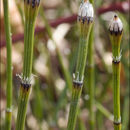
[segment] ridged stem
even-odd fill
[[[12,47],[11,34],[10,26],[9,13],[8,0],[3,0],[4,14],[4,24],[6,36],[6,40],[7,54],[7,68],[6,73],[7,79],[6,94],[7,101],[6,104],[6,114],[5,125],[5,129],[7,130],[11,130],[11,126],[12,112],[12,49],[11,45]]]
[[[33,53],[33,46],[34,42],[33,44],[34,38],[34,24],[35,26],[34,22],[30,22],[25,20],[25,31],[26,31],[28,32],[24,32],[26,36],[25,35],[24,46],[24,53],[25,51],[24,55],[24,59],[23,72],[23,77],[27,77],[26,78],[31,76],[32,68]]]
[[[76,119],[77,119],[78,105],[79,100],[82,90],[83,89],[78,86],[77,88],[77,86],[73,86],[72,91],[72,95],[71,104],[70,108],[69,115],[68,123],[67,130],[74,130],[75,129]]]
[[[121,54],[120,47],[122,36],[123,30],[123,26],[121,20],[117,17],[119,16],[115,15],[110,24],[109,29],[110,34],[110,38],[112,45],[112,49],[113,59],[112,63],[113,77],[112,76],[113,80],[113,87],[114,91],[113,95],[114,99],[114,107],[113,105],[114,113],[114,122],[113,120],[114,126],[114,130],[121,130],[121,121],[120,104],[120,76],[121,62],[120,64],[121,58]]]
[[[94,51],[93,38],[93,27],[90,33],[89,41],[88,50],[88,60],[86,68],[87,66],[87,76],[88,74],[86,81],[87,79],[86,84],[87,82],[86,87],[88,87],[89,103],[89,118],[90,130],[94,130],[94,61],[93,57],[94,59],[93,55]]]
[[[122,36],[122,32],[118,32],[117,34],[115,33],[111,33],[110,36],[111,41],[112,45],[112,50],[113,58],[112,65],[113,75],[112,79],[113,77],[113,81],[114,97],[114,120],[113,124],[114,122],[114,130],[121,130],[121,120],[120,105],[120,74],[121,62],[120,64],[121,56],[120,47]]]
[[[16,126],[16,130],[24,130],[24,127],[26,115],[27,108],[28,100],[31,88],[31,86],[27,89],[23,87],[25,86],[21,85],[20,88],[20,93],[18,101],[18,108],[17,119]]]
[[[41,1],[33,1],[35,0],[27,1],[25,0],[24,3],[25,22],[24,27],[24,58],[23,69],[23,73],[21,77],[20,76],[21,80],[20,93],[19,98],[18,109],[16,125],[16,130],[24,130],[26,115],[27,107],[30,93],[31,87],[32,86],[31,83],[32,64],[33,57],[33,53],[34,37],[34,33],[35,21],[38,10],[39,2]]]
[[[30,23],[30,22],[25,20],[25,25],[24,23],[25,28],[24,35],[25,33],[24,37],[25,35],[24,42],[24,60],[23,73],[23,77],[27,77],[26,78],[31,76],[32,69],[32,65],[33,51],[33,47],[34,31],[34,23]],[[26,115],[26,111],[29,97],[31,87],[30,85],[29,91],[24,90],[24,86],[21,85],[20,90],[18,109],[17,118],[16,126],[16,130],[24,130],[24,127]]]
[[[114,94],[114,130],[121,130],[121,122],[120,107],[120,66],[121,68],[120,62],[118,63],[113,62],[112,64],[113,72],[113,80]],[[120,123],[115,123],[118,122]]]
[[[74,78],[76,82],[73,81],[72,94],[71,104],[70,106],[69,117],[68,121],[67,130],[74,130],[75,128],[76,120],[77,118],[78,104],[82,90],[83,81],[84,73],[86,62],[87,53],[88,45],[88,39],[91,28],[91,25],[84,24],[80,23],[82,24],[81,26],[83,30],[84,31],[85,31],[86,27],[88,29],[87,36],[86,34],[85,36],[83,32],[83,35],[81,33],[78,53],[78,56],[75,75],[73,78]],[[80,81],[80,85],[79,83]]]
[[[94,43],[93,45],[94,37],[94,32],[93,28],[95,27],[92,27],[90,34],[89,40],[88,51],[88,58],[87,62],[88,60],[87,65],[88,69],[87,70],[87,76],[88,74],[86,81],[87,79],[86,83],[87,81],[87,86],[85,87],[88,87],[89,101],[89,118],[90,130],[94,130],[94,125],[95,127],[94,122],[95,122],[94,115]],[[92,5],[94,2],[93,0],[89,0]]]

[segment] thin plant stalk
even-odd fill
[[[76,119],[77,121],[78,104],[82,90],[83,82],[84,73],[86,62],[88,45],[88,41],[91,28],[93,21],[93,9],[92,4],[88,3],[90,2],[85,0],[80,6],[79,11],[78,18],[78,22],[80,30],[80,38],[78,54],[77,62],[76,67],[75,74],[73,74],[73,79],[72,96],[70,108],[68,121],[67,128],[69,130],[73,130],[75,129]],[[86,8],[87,7],[89,8]]]
[[[11,130],[11,126],[12,112],[12,46],[11,33],[10,26],[9,13],[8,0],[3,0],[4,14],[4,23],[5,27],[6,39],[7,55],[7,72],[6,70],[7,74],[6,72],[7,79],[6,94],[7,101],[6,104],[6,114],[5,125],[5,129],[7,130]]]
[[[88,52],[88,60],[86,68],[87,66],[87,76],[88,74],[87,78],[87,82],[86,87],[88,87],[89,102],[89,118],[90,130],[94,130],[94,125],[95,127],[94,122],[94,62],[93,55],[94,51],[93,40],[93,31],[92,29],[90,35],[89,39]]]
[[[113,59],[112,63],[113,75],[113,81],[114,97],[114,123],[113,121],[114,125],[114,130],[121,130],[121,121],[120,104],[120,71],[121,65],[120,61],[121,59],[121,55],[120,46],[122,37],[123,27],[121,20],[119,19],[117,15],[115,15],[110,24],[109,30],[110,32],[110,38],[112,45],[112,49]]]
[[[32,74],[32,68],[33,52],[34,32],[35,22],[38,11],[38,9],[40,1],[38,0],[37,1],[33,0],[27,1],[29,0],[25,0],[24,3],[25,22],[24,27],[24,57],[23,70],[23,74],[19,76],[21,80],[20,90],[18,102],[18,109],[16,125],[16,130],[24,130],[26,114],[27,108],[29,97],[31,90],[31,81],[32,77],[31,72]]]
[[[87,79],[88,77],[87,81],[87,85],[89,85],[85,87],[88,87],[89,101],[89,118],[90,130],[94,130],[94,125],[95,127],[94,122],[95,122],[94,115],[94,47],[93,40],[94,42],[93,38],[94,40],[94,35],[93,26],[90,33],[89,41],[88,50],[88,58],[87,62],[88,60],[87,65],[88,69],[87,70],[87,76],[88,74]],[[91,0],[90,1],[93,5],[93,0]]]

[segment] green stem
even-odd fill
[[[92,28],[89,39],[88,52],[88,56],[87,69],[88,67],[87,72],[87,76],[88,74],[87,79],[87,83],[86,87],[88,87],[89,102],[89,119],[90,117],[89,121],[90,125],[90,130],[94,130],[94,125],[95,127],[94,122],[94,109],[93,111],[94,105],[94,62],[93,55],[94,51],[93,48],[94,50],[93,41],[93,30]]]
[[[9,13],[8,0],[3,0],[4,14],[4,22],[5,28],[6,38],[7,54],[7,74],[6,72],[7,80],[6,95],[7,99],[6,108],[6,119],[5,124],[6,130],[11,130],[11,126],[12,112],[12,49],[11,45],[12,47],[11,34],[10,26]]]
[[[121,125],[120,121],[121,123],[120,108],[120,62],[118,63],[113,62],[112,64],[113,70],[113,80],[114,94],[114,130],[121,130]],[[119,124],[116,124],[116,121],[118,123],[119,121]]]
[[[21,77],[21,82],[20,91],[19,100],[18,109],[16,125],[16,130],[24,130],[26,114],[28,102],[31,88],[31,81],[32,65],[33,56],[34,34],[35,21],[38,10],[39,2],[41,1],[27,1],[25,0],[24,3],[25,22],[24,27],[24,56],[23,71],[23,75]]]
[[[94,103],[94,55],[93,57],[94,53],[94,46],[93,42],[94,36],[93,28],[92,27],[90,34],[89,40],[88,51],[88,65],[87,74],[88,72],[87,76],[88,74],[87,79],[88,92],[89,96],[89,119],[90,117],[89,122],[90,126],[90,130],[94,130],[94,125],[95,127],[94,123],[95,119],[94,118],[94,109],[93,111]],[[91,1],[89,2],[93,4],[93,0],[89,0]]]
[[[25,20],[25,32],[24,47],[24,62],[23,73],[23,77],[26,77],[27,78],[31,76],[32,69],[32,65],[33,49],[34,29],[34,24],[31,23]],[[19,98],[18,111],[16,126],[16,130],[24,130],[25,119],[26,115],[26,111],[29,97],[31,87],[30,89],[29,87],[29,91],[25,92],[23,88],[25,86],[21,86],[20,91],[21,91],[20,94]]]
[[[89,113],[90,121],[89,119],[90,126],[90,130],[94,130],[95,129],[94,125],[95,127],[94,123],[95,121],[94,117],[95,119],[94,115],[95,116],[93,108],[94,108],[94,46],[93,42],[94,38],[94,32],[93,28],[95,27],[92,27],[90,34],[89,40],[88,51],[88,69],[87,73],[88,73],[87,79],[88,77],[87,82],[87,83],[89,90],[88,88],[89,96]],[[93,4],[94,7],[94,1],[92,0],[90,0],[90,3]]]
[[[24,47],[25,53],[24,54],[24,58],[23,73],[23,77],[25,77],[26,78],[31,76],[32,68],[33,53],[33,46],[34,42],[33,44],[34,38],[34,24],[35,26],[34,22],[29,22],[25,20],[25,31],[29,32],[26,34],[26,32],[24,33],[28,36],[25,36]]]
[[[110,38],[112,45],[112,49],[113,59],[112,63],[113,75],[113,81],[114,97],[114,109],[113,107],[114,111],[114,130],[121,130],[121,120],[120,105],[120,70],[121,66],[120,59],[121,61],[120,46],[122,37],[123,29],[121,25],[122,24],[121,20],[120,22],[117,21],[119,18],[115,15],[112,22],[110,26],[112,25],[113,27],[113,31],[109,30],[110,32]],[[121,29],[117,32],[115,28],[116,27],[117,27]]]
[[[78,107],[78,102],[81,94],[82,88],[75,86],[73,86],[72,93],[71,106],[70,107],[69,118],[68,123],[67,130],[74,130],[75,128],[76,121],[77,117]]]
[[[16,130],[24,130],[24,127],[26,115],[27,108],[28,100],[31,88],[31,85],[28,89],[24,88],[25,87],[21,85],[20,88],[19,102],[18,107],[17,119],[16,126]]]
[[[85,67],[87,54],[88,44],[88,39],[91,27],[91,24],[90,26],[87,31],[88,31],[87,33],[87,37],[85,37],[82,35],[81,34],[80,40],[78,53],[78,57],[77,62],[76,71],[74,79],[76,82],[73,83],[72,94],[72,99],[71,103],[70,108],[69,116],[67,129],[70,130],[74,130],[75,128],[76,121],[77,117],[78,106],[78,102],[82,91],[82,87],[84,74]],[[88,26],[83,24],[82,26],[83,28],[81,29],[85,30],[85,28],[83,27]],[[80,82],[81,84],[78,83]]]

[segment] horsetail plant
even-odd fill
[[[78,57],[76,67],[75,74],[73,74],[73,79],[72,96],[71,103],[70,107],[68,123],[67,128],[69,130],[73,130],[75,129],[76,119],[77,119],[78,103],[82,90],[84,74],[85,67],[86,63],[87,51],[88,47],[88,43],[89,33],[90,33],[93,22],[93,17],[94,13],[92,4],[87,1],[88,0],[84,0],[81,4],[79,8],[78,17],[77,16],[78,23],[80,30],[80,39],[78,51]]]
[[[5,128],[7,130],[11,130],[11,126],[12,112],[12,53],[11,55],[12,51],[12,49],[11,45],[12,47],[11,33],[10,26],[9,13],[8,0],[3,0],[4,14],[4,22],[5,28],[6,38],[7,54],[7,72],[6,70],[7,74],[6,72],[7,79],[6,94],[7,101],[6,104],[6,113]]]
[[[122,37],[123,29],[123,25],[121,21],[117,15],[115,15],[113,19],[111,21],[109,26],[110,38],[112,45],[112,49],[113,59],[112,63],[113,73],[113,80],[114,96],[114,123],[113,121],[114,125],[114,130],[121,130],[121,122],[120,105],[120,69],[121,65],[120,61],[121,59],[121,55],[120,46]]]
[[[94,119],[95,121],[94,116],[95,116],[94,113],[94,63],[93,54],[94,56],[93,52],[94,54],[93,38],[93,26],[92,29],[90,33],[89,41],[88,50],[88,58],[87,67],[86,65],[87,69],[86,74],[87,72],[86,81],[87,79],[86,84],[85,88],[86,87],[88,87],[88,92],[89,98],[88,102],[89,101],[88,105],[89,107],[89,120],[90,130],[94,130],[94,125],[95,127],[94,122],[95,122]]]
[[[94,130],[94,128],[95,124],[94,126],[95,119],[93,118],[95,118],[93,107],[94,109],[94,43],[93,45],[94,37],[94,27],[92,27],[89,38],[88,53],[88,57],[86,69],[87,71],[86,70],[87,76],[84,78],[87,80],[85,85],[86,85],[85,87],[87,88],[88,87],[89,103],[89,125],[90,125],[89,128],[90,130]],[[89,2],[93,4],[94,2],[93,0],[89,0],[91,1]]]
[[[24,130],[24,128],[26,113],[27,107],[29,96],[31,89],[32,83],[31,85],[32,73],[32,69],[33,51],[34,33],[34,29],[35,25],[36,17],[38,13],[39,3],[40,5],[40,0],[24,0],[24,12],[25,16],[24,33],[24,57],[23,70],[23,74],[19,76],[21,80],[20,91],[18,105],[17,121],[16,124],[16,130]]]

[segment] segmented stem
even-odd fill
[[[74,130],[75,129],[76,119],[77,119],[78,105],[79,99],[82,91],[82,87],[81,87],[74,85],[72,91],[72,95],[71,104],[70,108],[69,115],[68,123],[67,130]]]
[[[31,88],[31,86],[29,86],[29,88],[24,87],[26,86],[21,85],[20,88],[20,93],[18,101],[19,104],[18,105],[17,122],[16,123],[16,130],[24,130],[24,127],[26,115],[27,108],[28,100]]]
[[[6,106],[6,115],[5,128],[6,130],[10,130],[11,129],[11,125],[12,111],[12,49],[11,45],[12,47],[11,34],[10,26],[9,13],[8,0],[3,0],[4,14],[4,26],[5,24],[4,28],[5,26],[6,39],[7,55],[7,72],[6,70],[7,74],[6,72],[7,79],[6,94],[7,101]]]
[[[120,64],[121,56],[120,47],[122,36],[123,29],[123,25],[121,21],[118,17],[116,14],[111,21],[110,26],[109,24],[110,38],[112,45],[112,49],[113,59],[112,63],[113,75],[113,81],[114,97],[114,123],[113,121],[114,125],[114,130],[121,130],[121,121],[120,104],[120,70],[121,64],[120,66],[121,62]]]
[[[120,65],[121,67],[120,62],[118,63],[113,62],[112,64],[113,72],[113,80],[114,94],[114,130],[121,130],[121,122],[120,107]]]
[[[25,22],[24,27],[24,58],[23,69],[23,73],[21,77],[20,95],[19,96],[18,112],[17,115],[16,130],[24,130],[24,127],[26,116],[27,107],[30,93],[31,87],[31,80],[32,66],[33,54],[34,36],[34,32],[35,22],[36,16],[38,12],[39,0],[34,0],[28,1],[30,0],[25,0],[24,3]]]
[[[77,62],[76,71],[73,78],[74,78],[73,82],[72,93],[72,99],[70,107],[69,116],[67,129],[70,130],[74,130],[75,128],[76,121],[77,117],[78,105],[78,101],[79,101],[82,90],[83,80],[85,67],[87,54],[88,44],[88,39],[91,27],[91,24],[90,26],[87,31],[88,31],[87,33],[87,37],[85,37],[82,35],[81,34],[80,40],[78,53],[78,57]],[[84,26],[86,26],[85,24]]]
[[[88,87],[89,103],[89,116],[90,130],[94,130],[94,120],[95,122],[94,115],[94,61],[93,57],[94,59],[93,55],[94,51],[93,38],[93,27],[90,33],[89,41],[88,50],[88,60],[86,68],[87,66],[87,75],[86,79],[87,77],[86,81],[87,79],[86,83],[87,83],[85,87]]]

